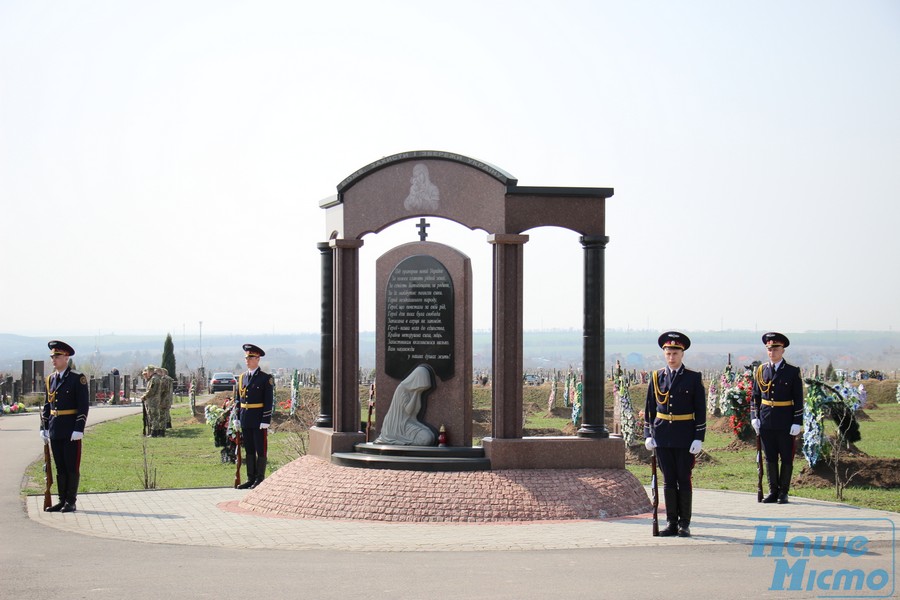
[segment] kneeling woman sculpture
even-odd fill
[[[381,433],[374,443],[380,444],[428,446],[434,445],[435,439],[435,434],[428,426],[420,422],[416,418],[422,406],[423,394],[434,387],[434,376],[431,368],[424,364],[416,367],[397,387],[381,428]]]

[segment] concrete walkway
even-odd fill
[[[720,598],[769,597],[807,598],[824,595],[820,589],[779,590],[773,582],[777,556],[752,557],[754,539],[777,539],[776,526],[785,528],[787,541],[828,536],[863,536],[867,542],[865,555],[856,561],[865,571],[895,573],[894,538],[899,514],[797,498],[787,505],[761,505],[752,494],[722,491],[695,490],[693,538],[652,538],[650,514],[611,520],[470,524],[398,523],[320,520],[265,516],[240,509],[239,500],[249,492],[230,489],[164,490],[80,495],[76,514],[43,513],[41,496],[26,497],[24,510],[17,490],[25,466],[41,452],[36,415],[0,417],[0,509],[6,514],[22,513],[23,519],[3,518],[1,567],[16,560],[16,549],[31,550],[38,538],[71,550],[62,568],[74,586],[79,580],[78,552],[90,559],[111,561],[97,548],[112,548],[123,574],[130,572],[140,581],[141,564],[153,568],[160,547],[166,555],[209,556],[241,557],[240,573],[258,563],[268,582],[317,581],[319,577],[281,577],[270,566],[281,557],[297,567],[319,564],[328,583],[312,597],[339,597],[355,589],[367,597],[439,598],[454,595],[470,598],[543,598],[576,593],[583,597],[608,597],[614,591],[627,597],[679,597],[695,593],[703,581],[704,593]],[[21,580],[0,589],[0,599],[13,589],[21,593],[43,592],[45,597],[82,597],[65,593],[66,587],[24,585]],[[90,410],[90,423],[137,412],[135,408],[105,407]],[[432,577],[454,588],[441,593],[405,578],[414,576]],[[173,569],[168,568],[165,585],[149,585],[147,594],[127,592],[132,597],[156,597],[173,584]],[[179,585],[190,586],[216,578],[195,573],[192,577],[178,576]],[[292,597],[289,591],[265,586],[270,597]],[[115,579],[111,573],[98,574],[96,562],[90,568],[103,580]],[[356,583],[340,581],[341,573],[352,573]],[[75,588],[86,594],[92,589],[88,582]],[[268,558],[255,553],[262,549],[275,553]],[[205,597],[194,592],[178,597]]]

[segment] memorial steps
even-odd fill
[[[424,471],[466,471],[491,470],[491,464],[482,447],[460,447],[404,446],[368,443],[361,443],[354,446],[355,452],[333,453],[330,462],[343,466],[376,469],[415,470]]]

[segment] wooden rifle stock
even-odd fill
[[[241,483],[240,471],[242,462],[241,461],[241,436],[240,432],[235,432],[236,447],[235,445],[236,453],[236,468],[234,482],[234,487],[237,488]]]
[[[659,503],[657,464],[657,459],[656,450],[654,447],[651,457],[651,470],[652,474],[651,479],[651,496],[653,508],[652,525],[652,535],[655,537],[659,536],[658,507]]]
[[[756,451],[757,473],[758,478],[757,485],[757,502],[763,502],[763,475],[762,456],[761,439],[758,433],[756,439]]]
[[[51,507],[52,503],[51,492],[51,488],[53,481],[49,444],[44,443],[44,454],[45,484],[43,508],[46,510]]]
[[[143,425],[143,435],[145,436],[149,435],[148,416],[145,400],[142,400]]]
[[[368,405],[368,412],[366,432],[366,437],[365,439],[366,443],[370,442],[370,438],[372,423],[372,414],[375,403],[375,383],[372,383],[370,387]]]

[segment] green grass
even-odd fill
[[[900,443],[898,443],[898,423],[900,423],[900,404],[895,403],[891,404],[882,404],[876,409],[865,411],[872,420],[861,422],[862,439],[856,444],[857,448],[870,455],[885,458],[900,458]]]
[[[135,490],[144,489],[145,472],[144,464],[145,448],[150,481],[155,475],[156,489],[168,489],[210,487],[229,487],[234,484],[235,464],[222,464],[220,457],[220,448],[214,447],[212,427],[193,419],[187,406],[179,406],[172,409],[173,428],[168,430],[165,438],[146,438],[142,436],[142,415],[135,415],[99,424],[90,429],[83,442],[82,466],[79,490],[84,493]],[[297,457],[299,453],[295,450],[300,434],[292,433],[274,433],[269,435],[269,473]],[[29,466],[24,492],[30,494],[43,493],[43,466],[42,459]],[[246,476],[246,470],[242,467],[242,482]]]

